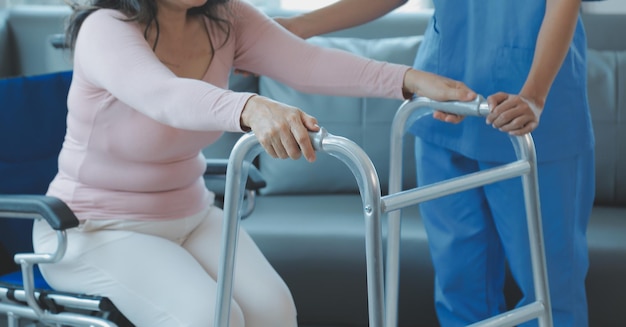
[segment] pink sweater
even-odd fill
[[[201,150],[218,139],[223,131],[240,131],[240,115],[247,100],[252,94],[227,90],[229,74],[233,67],[271,77],[304,92],[352,96],[402,98],[403,76],[409,67],[363,59],[344,52],[314,47],[287,32],[272,20],[244,1],[232,1],[232,32],[227,43],[217,49],[211,64],[202,80],[179,78],[160,62],[143,36],[143,32],[138,25],[120,20],[121,13],[111,10],[98,10],[88,17],[81,28],[75,50],[73,79],[68,98],[67,132],[59,160],[59,172],[51,184],[48,193],[65,201],[81,219],[117,219],[150,220],[181,218],[198,212],[213,203],[213,194],[205,189],[202,177],[205,165]],[[207,21],[207,27],[216,45],[222,44],[225,35]]]

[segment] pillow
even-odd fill
[[[300,92],[267,77],[261,76],[259,82],[259,91],[261,95],[298,107],[317,118],[320,125],[333,135],[342,136],[355,142],[364,149],[376,167],[381,183],[382,190],[386,191],[388,185],[390,128],[395,113],[403,100],[372,98],[363,98],[315,95]],[[267,183],[267,187],[261,190],[261,194],[285,194],[346,193],[354,193],[359,191],[357,182],[348,167],[339,160],[325,153],[319,153],[316,162],[308,163],[305,159],[293,160],[275,159],[263,152],[259,158],[259,168]],[[418,36],[374,39],[315,37],[308,41],[320,46],[345,50],[368,58],[402,64],[412,65],[416,53],[422,37]],[[404,179],[406,187],[413,187],[415,183],[415,170],[412,147],[414,143],[411,137],[405,137]]]

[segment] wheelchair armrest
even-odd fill
[[[228,159],[207,159],[207,167],[204,175],[207,188],[213,191],[216,196],[216,205],[222,208],[225,195],[226,183],[226,174],[228,162]],[[240,214],[241,218],[243,219],[249,216],[254,209],[255,205],[256,192],[257,190],[266,186],[266,182],[263,178],[259,170],[250,162],[244,162],[248,172],[245,188],[245,193],[247,201],[247,206],[241,209]]]
[[[49,314],[40,304],[35,294],[34,269],[34,265],[45,263],[54,263],[59,261],[65,253],[67,242],[67,238],[65,230],[79,225],[79,221],[74,214],[64,202],[57,198],[43,195],[22,195],[12,194],[10,195],[0,195],[0,217],[12,218],[45,219],[48,224],[56,231],[58,244],[56,250],[52,253],[18,253],[14,255],[14,261],[21,266],[23,285],[26,302],[36,317],[41,318]]]
[[[43,195],[0,195],[0,217],[21,218],[28,218],[33,219],[41,217],[46,220],[53,229],[58,231],[68,229],[79,225],[79,221],[71,210],[64,202],[57,198]]]
[[[228,161],[228,159],[206,159],[206,169],[204,174],[205,178],[212,179],[210,178],[216,177],[220,179],[225,179]],[[266,186],[266,183],[257,167],[247,161],[245,164],[248,166],[248,176],[246,182],[246,189],[255,191],[262,188]],[[223,194],[223,190],[216,190],[220,193]]]

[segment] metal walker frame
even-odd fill
[[[485,116],[490,112],[483,96],[479,96],[472,102],[437,102],[423,97],[405,101],[398,110],[392,123],[389,194],[382,197],[378,175],[369,157],[357,144],[346,138],[332,135],[322,128],[319,132],[309,134],[315,151],[324,151],[344,162],[356,177],[361,195],[366,229],[365,234],[369,326],[374,327],[397,327],[397,316],[399,285],[399,261],[401,218],[400,209],[429,200],[511,178],[522,176],[530,245],[533,276],[535,287],[535,301],[524,306],[476,323],[470,326],[511,326],[537,318],[541,327],[552,327],[552,317],[548,286],[537,177],[536,159],[533,139],[530,134],[511,138],[518,160],[501,166],[433,184],[402,191],[401,186],[402,156],[402,142],[406,127],[423,115],[430,113],[432,108],[465,116]],[[239,214],[248,167],[242,163],[251,161],[263,150],[253,133],[246,134],[235,144],[229,159],[227,172],[224,211],[225,218],[217,284],[217,297],[214,327],[228,327],[234,274],[234,267],[239,226]],[[384,276],[382,225],[381,215],[388,212],[388,222],[386,280]]]
[[[388,223],[386,275],[386,327],[397,326],[397,316],[399,285],[399,263],[401,219],[401,213],[399,209],[451,194],[483,186],[492,183],[521,176],[522,180],[527,221],[535,296],[535,301],[524,306],[500,314],[488,319],[472,324],[471,327],[512,326],[537,318],[540,327],[553,327],[553,321],[549,291],[539,194],[536,157],[534,143],[531,134],[510,137],[517,157],[516,161],[501,166],[405,191],[401,190],[403,136],[407,126],[411,126],[417,119],[432,112],[432,108],[442,111],[467,116],[487,116],[490,110],[483,96],[478,96],[473,102],[438,102],[422,97],[405,101],[396,112],[392,125],[390,164],[389,194],[382,199],[384,211],[388,213]]]

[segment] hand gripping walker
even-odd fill
[[[552,327],[552,322],[545,264],[533,141],[530,135],[516,137],[514,144],[518,158],[525,159],[500,167],[436,184],[400,192],[401,152],[404,129],[412,113],[421,108],[424,114],[429,113],[431,106],[443,111],[462,115],[485,116],[490,111],[481,96],[471,102],[437,102],[423,98],[405,102],[396,113],[392,127],[390,179],[389,195],[382,197],[377,173],[370,159],[360,147],[348,139],[330,134],[323,129],[310,135],[315,151],[325,151],[343,161],[351,170],[357,179],[362,200],[366,226],[366,253],[369,325],[373,327],[396,326],[399,279],[400,208],[446,195],[524,174],[523,180],[531,243],[531,251],[535,284],[536,301],[526,306],[497,316],[475,325],[478,326],[508,326],[539,317],[541,327]],[[239,225],[239,213],[248,166],[242,164],[251,161],[263,150],[253,133],[245,134],[235,145],[228,161],[224,209],[225,218],[218,276],[216,309],[214,327],[228,327],[234,274],[234,266]],[[389,221],[386,307],[384,302],[381,214],[389,211]]]
[[[345,138],[331,135],[323,128],[318,132],[309,134],[313,146],[316,151],[325,151],[343,161],[350,169],[357,179],[363,204],[365,218],[366,232],[365,236],[367,276],[369,325],[373,327],[382,327],[384,319],[384,305],[383,300],[384,294],[382,230],[380,200],[381,192],[378,176],[371,161],[364,151],[355,143]],[[227,171],[224,210],[225,219],[218,277],[216,309],[214,327],[227,327],[229,322],[230,306],[232,295],[235,255],[240,220],[238,213],[243,194],[243,188],[248,167],[242,165],[244,161],[251,162],[253,158],[261,152],[262,148],[252,132],[241,137],[234,147],[229,158]]]
[[[472,102],[437,102],[421,97],[405,101],[397,111],[392,124],[390,163],[389,195],[383,197],[381,206],[388,215],[388,226],[386,274],[386,327],[397,326],[397,317],[399,282],[399,260],[401,217],[399,209],[433,199],[515,177],[522,176],[529,237],[531,258],[535,295],[535,301],[524,306],[476,323],[470,326],[513,326],[537,318],[541,327],[553,327],[551,307],[549,295],[537,176],[536,157],[532,135],[512,136],[511,138],[518,160],[501,166],[405,191],[401,191],[402,153],[402,142],[406,127],[410,126],[419,118],[431,113],[433,109],[465,116],[487,116],[490,110],[484,98],[480,95]]]

